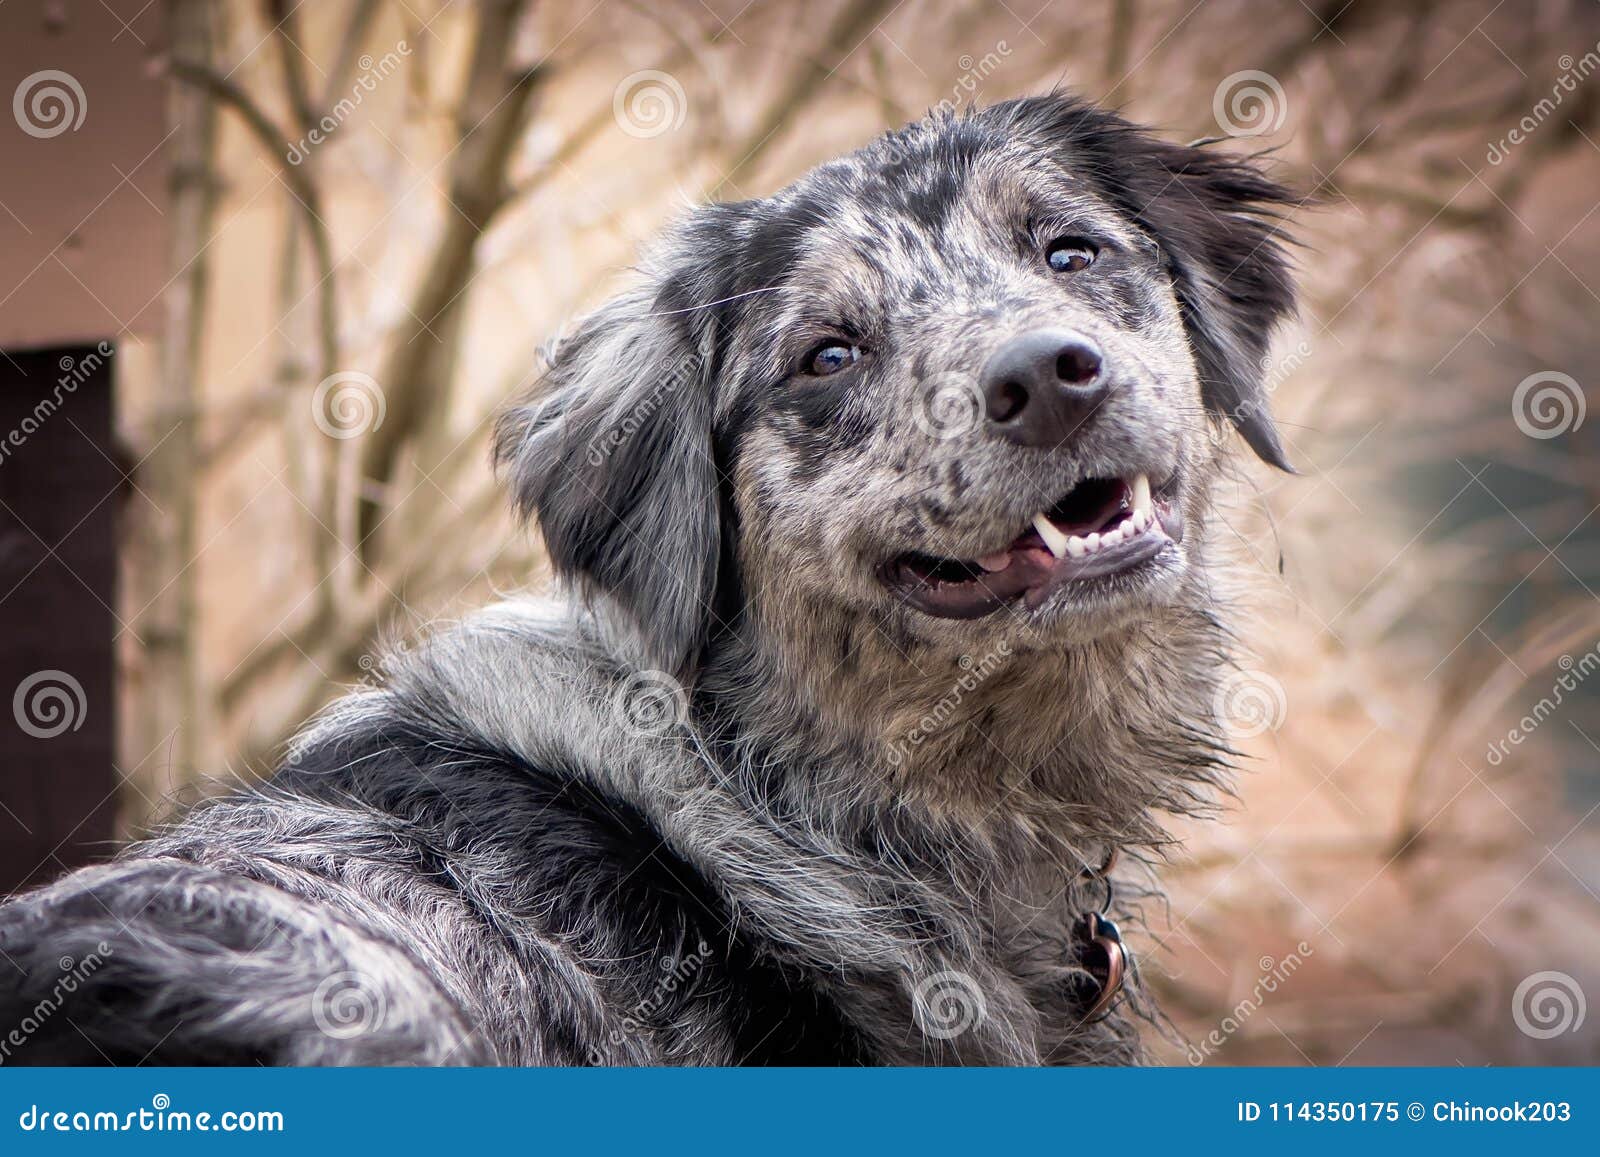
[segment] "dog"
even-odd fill
[[[1225,787],[1231,754],[1213,700],[1230,648],[1207,546],[1211,493],[1236,433],[1266,463],[1291,469],[1267,408],[1261,369],[1273,328],[1295,308],[1283,224],[1296,199],[1253,160],[1165,141],[1111,112],[1060,92],[922,119],[814,170],[771,197],[701,207],[666,233],[634,288],[598,309],[552,349],[542,382],[497,425],[495,455],[518,508],[537,522],[563,595],[493,605],[386,663],[384,681],[341,698],[298,737],[272,780],[199,807],[172,829],[0,908],[0,1031],[8,1059],[49,1063],[654,1065],[1138,1063],[1152,1007],[1115,920],[1135,913],[1142,874],[1105,868],[1160,857],[1163,815],[1207,810]]]

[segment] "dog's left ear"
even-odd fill
[[[692,672],[709,631],[721,537],[711,429],[713,402],[704,358],[683,318],[657,309],[657,292],[649,286],[603,306],[553,349],[550,368],[530,401],[507,412],[496,427],[496,461],[507,474],[519,512],[537,519],[555,572],[588,594],[604,593],[630,613],[654,664],[682,679]]]
[[[1114,114],[1059,95],[1051,98],[1058,136],[1070,145],[1069,166],[1087,163],[1104,193],[1154,237],[1161,249],[1183,312],[1207,408],[1232,424],[1261,459],[1292,473],[1267,404],[1263,365],[1275,326],[1295,311],[1295,289],[1280,227],[1284,210],[1303,201],[1252,163],[1207,147],[1166,142]]]
[[[1270,412],[1264,378],[1264,363],[1276,325],[1295,311],[1295,290],[1289,264],[1280,240],[1278,207],[1295,202],[1294,195],[1250,164],[1201,147],[1156,142],[1150,158],[1160,166],[1162,188],[1152,193],[1142,212],[1166,255],[1195,355],[1204,400],[1213,411],[1229,420],[1259,457],[1277,468],[1293,473]]]

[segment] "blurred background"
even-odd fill
[[[378,677],[386,649],[499,593],[545,581],[538,544],[513,527],[487,464],[492,414],[538,374],[540,345],[619,284],[641,241],[690,203],[765,195],[805,169],[940,105],[959,109],[1065,85],[1180,139],[1256,155],[1315,198],[1292,216],[1305,305],[1264,368],[1299,477],[1274,476],[1240,455],[1220,533],[1244,577],[1234,607],[1243,656],[1221,702],[1249,759],[1221,821],[1188,825],[1164,875],[1171,901],[1136,938],[1141,964],[1172,1021],[1156,1055],[1170,1064],[1600,1063],[1600,984],[1600,417],[1584,421],[1600,348],[1600,12],[1595,0],[1285,0],[593,0],[9,1],[0,19],[0,317],[0,698],[0,893],[103,855],[186,801],[266,770],[288,734],[343,686]]]

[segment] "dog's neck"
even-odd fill
[[[714,649],[699,681],[699,696],[749,747],[744,763],[764,769],[764,791],[804,802],[806,814],[831,814],[839,825],[878,823],[891,814],[903,823],[908,811],[996,840],[1028,843],[1066,864],[1089,862],[1108,846],[1149,846],[1163,841],[1158,814],[1203,811],[1226,763],[1211,703],[1226,638],[1198,588],[1191,598],[1083,645],[1042,645],[1025,631],[999,632],[988,652],[950,655],[889,636],[869,618],[853,619],[840,634],[838,608],[785,608],[767,616],[757,602],[740,630]],[[765,721],[783,720],[779,732]]]

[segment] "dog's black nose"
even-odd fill
[[[1109,387],[1102,369],[1102,355],[1096,344],[1081,336],[1063,330],[1042,330],[1025,333],[1006,342],[991,357],[983,369],[980,382],[990,429],[1020,445],[1053,447],[1061,444],[1087,423],[1108,394]]]

